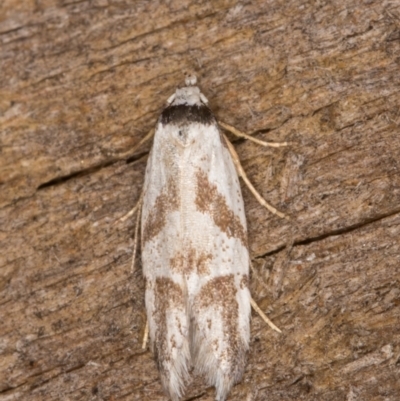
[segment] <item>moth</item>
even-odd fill
[[[250,263],[245,212],[238,175],[242,177],[259,201],[273,212],[284,218],[284,215],[265,202],[248,181],[233,147],[222,133],[205,97],[197,86],[195,76],[188,76],[185,82],[186,86],[178,89],[168,100],[168,105],[161,113],[154,132],[154,142],[148,159],[142,196],[136,209],[141,210],[141,245],[143,272],[146,283],[145,301],[151,349],[155,355],[163,386],[172,400],[178,401],[182,396],[193,372],[203,376],[209,385],[216,386],[216,401],[224,401],[233,385],[241,380],[245,367],[250,338],[250,319],[252,299],[248,287]],[[244,134],[225,124],[219,123],[235,134],[269,146],[284,146],[288,143],[279,144],[262,142]]]

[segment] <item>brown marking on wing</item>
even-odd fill
[[[173,310],[181,310],[185,307],[184,294],[183,290],[179,284],[173,282],[172,279],[164,277],[157,277],[154,283],[148,284],[153,287],[155,302],[155,306],[153,316],[157,330],[155,334],[154,347],[154,351],[159,370],[164,381],[168,384],[170,373],[167,367],[170,360],[170,355],[167,350],[176,347],[176,342],[173,336],[172,337],[168,337],[167,312]],[[179,321],[174,322],[179,329],[182,335],[183,333],[182,328]],[[168,346],[168,342],[170,342],[170,346]],[[167,384],[164,388],[168,388]]]
[[[207,175],[201,170],[196,173],[197,185],[196,197],[195,202],[198,210],[204,213],[208,213],[212,218],[215,224],[229,237],[233,237],[239,239],[246,248],[247,246],[247,232],[240,220],[229,207],[226,202],[225,197],[219,193],[216,185],[209,182]]]
[[[209,262],[213,257],[212,253],[200,252],[194,247],[190,247],[186,249],[184,248],[176,253],[170,260],[169,264],[171,269],[176,272],[186,274],[196,271],[200,275],[208,275],[210,272],[209,266]]]
[[[153,238],[161,231],[164,226],[166,222],[166,217],[168,213],[179,208],[179,200],[177,188],[175,183],[171,180],[169,184],[164,187],[161,193],[157,198],[153,206],[151,211],[148,216],[143,228],[143,243],[145,243]]]
[[[210,253],[200,253],[200,255],[198,255],[197,264],[196,262],[197,268],[197,272],[198,270],[199,275],[206,275],[210,274],[210,270],[208,264],[209,261],[213,259],[213,255]]]
[[[169,264],[171,271],[181,273],[185,271],[186,264],[186,260],[184,256],[181,251],[178,251],[174,256],[170,258],[169,263]]]
[[[227,353],[223,357],[231,361],[234,368],[238,370],[237,374],[240,375],[240,371],[244,368],[246,356],[246,346],[240,337],[239,330],[239,308],[236,296],[238,290],[235,284],[234,274],[222,276],[214,278],[204,285],[198,294],[195,299],[196,309],[198,308],[198,313],[201,313],[202,308],[215,308],[216,312],[216,320],[219,312],[221,315],[224,330],[224,338],[218,341],[228,342],[229,345]]]

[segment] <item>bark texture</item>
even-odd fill
[[[136,145],[153,126],[166,100],[183,81],[183,71],[196,71],[201,88],[218,118],[263,140],[294,142],[289,148],[262,148],[251,142],[236,141],[236,147],[247,174],[261,194],[273,205],[292,217],[288,222],[264,210],[244,187],[252,261],[252,295],[283,333],[279,336],[253,314],[251,348],[245,377],[230,393],[229,401],[337,400],[396,401],[400,399],[400,111],[400,6],[397,1],[309,0],[200,1],[56,0],[2,0],[0,8],[0,400],[166,400],[151,352],[140,350],[145,323],[143,282],[139,257],[134,272],[130,269],[135,219],[113,225],[139,198],[150,142],[138,149]],[[185,400],[212,400],[215,392],[198,378],[189,386]]]

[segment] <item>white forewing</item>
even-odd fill
[[[189,370],[193,366],[197,372],[203,374],[209,383],[216,386],[218,400],[224,400],[232,385],[240,379],[244,370],[249,340],[250,296],[248,288],[248,273],[249,263],[245,214],[239,182],[231,157],[213,116],[202,100],[201,94],[196,86],[177,90],[176,98],[160,117],[146,171],[142,215],[142,252],[143,270],[146,280],[146,303],[151,345],[156,355],[163,384],[173,400],[179,399],[189,378]],[[185,104],[185,89],[189,90],[188,101]]]

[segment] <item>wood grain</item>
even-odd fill
[[[152,354],[140,348],[144,327],[144,286],[139,257],[133,273],[130,268],[135,219],[113,225],[139,198],[150,142],[135,150],[135,146],[153,126],[166,100],[182,82],[184,71],[196,72],[202,90],[218,118],[262,140],[294,142],[289,148],[272,149],[241,140],[234,143],[249,178],[267,201],[292,218],[289,223],[261,208],[247,188],[243,188],[248,218],[250,247],[253,262],[252,295],[284,334],[275,333],[254,314],[248,366],[243,381],[234,388],[228,400],[336,400],[396,401],[400,399],[400,177],[400,94],[400,5],[393,1],[278,1],[121,1],[4,0],[0,7],[0,400],[165,400]],[[212,400],[215,392],[196,377],[184,399]]]

